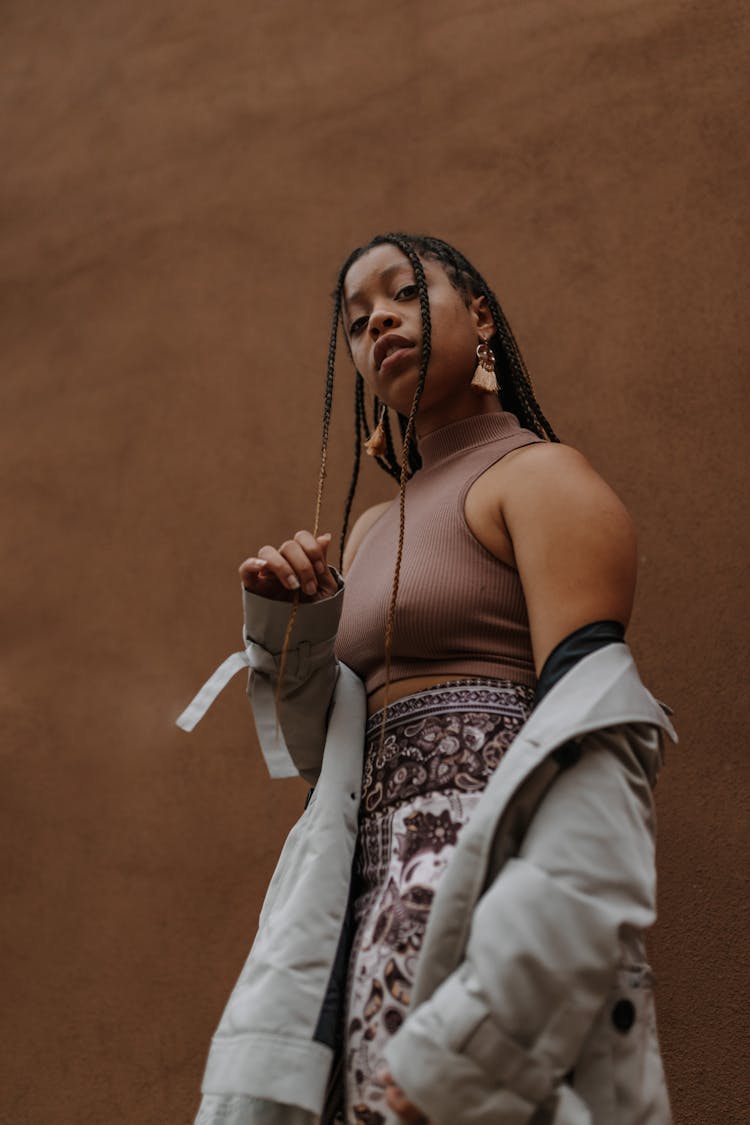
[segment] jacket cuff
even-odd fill
[[[436,991],[431,998],[416,1009],[386,1046],[385,1056],[394,1079],[413,1103],[436,1125],[459,1125],[464,1121],[486,1123],[501,1121],[506,1125],[526,1125],[535,1112],[549,1097],[553,1089],[553,1076],[547,1068],[534,1064],[529,1055],[493,1024],[487,1004],[472,985],[470,967],[464,962]]]
[[[539,1111],[547,1111],[544,1120],[559,1125],[591,1125],[588,1109],[546,1057],[536,1057],[500,1029],[491,1016],[468,964],[464,963],[436,991],[431,998],[414,1011],[385,1048],[386,1060],[394,1079],[408,1097],[429,1119],[432,1125],[495,1125],[500,1120],[506,1125],[527,1125]]]
[[[248,590],[242,586],[245,644],[256,643],[275,655],[281,652],[283,642],[291,611],[292,603],[264,597]],[[339,587],[337,593],[317,602],[302,603],[298,605],[292,636],[293,645],[302,639],[314,645],[335,637],[342,612],[345,582],[336,568],[329,566],[330,571],[336,580]]]

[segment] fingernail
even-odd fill
[[[315,570],[320,574],[325,573],[326,567],[322,560],[318,560],[315,564]]]
[[[297,589],[300,587],[300,583],[296,576],[292,575],[287,578],[287,582],[291,589]]]
[[[317,590],[317,584],[311,580],[305,584],[304,589],[305,593],[309,595],[315,594]]]

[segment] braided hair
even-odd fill
[[[421,467],[421,459],[413,439],[417,409],[423,390],[431,352],[431,324],[429,299],[422,258],[437,261],[468,305],[472,297],[484,296],[496,331],[488,342],[494,356],[499,398],[504,409],[516,415],[521,426],[552,442],[559,441],[540,407],[519,349],[496,296],[476,268],[454,247],[438,238],[400,233],[378,235],[352,252],[341,267],[333,294],[333,311],[325,388],[322,444],[313,531],[313,537],[318,533],[326,466],[338,329],[341,318],[344,282],[349,269],[357,260],[376,246],[389,243],[399,248],[411,263],[418,292],[422,330],[420,364],[416,389],[408,416],[396,412],[401,438],[401,456],[396,455],[387,409],[382,418],[386,449],[376,460],[382,469],[399,482],[400,522],[394,577],[385,631],[385,694],[380,737],[381,745],[384,737],[390,679],[391,645],[403,547],[405,522],[405,485]],[[361,448],[376,426],[382,404],[374,394],[372,427],[368,426],[364,381],[360,373],[355,371],[354,409],[355,433],[353,472],[345,503],[339,546],[339,570],[343,563],[344,546],[361,463]],[[283,678],[288,649],[300,592],[296,590],[282,648],[276,697],[277,730]]]

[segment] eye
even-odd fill
[[[418,295],[418,289],[417,285],[412,283],[399,289],[395,296],[398,298],[403,297],[408,300]]]
[[[352,336],[359,333],[368,319],[368,318],[364,316],[356,319],[349,327],[349,335]]]

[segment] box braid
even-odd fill
[[[327,454],[329,431],[333,394],[333,383],[338,327],[341,312],[343,281],[346,269],[342,267],[334,296],[334,307],[329,342],[327,372],[324,400],[323,427],[320,468],[318,481],[313,531],[313,536],[317,538],[319,527],[324,483],[327,473]],[[296,589],[293,594],[292,606],[283,641],[280,657],[278,682],[275,697],[275,736],[279,738],[281,695],[289,645],[299,603],[300,590]],[[358,474],[359,462],[359,451],[356,452],[354,483]],[[351,503],[348,498],[347,515]],[[353,497],[353,485],[350,491]]]
[[[485,296],[497,334],[488,341],[496,360],[498,391],[503,407],[516,415],[521,425],[547,440],[559,441],[543,413],[536,399],[532,383],[516,341],[495,294],[475,267],[456,249],[442,240],[426,236],[415,236],[414,241],[423,254],[441,263],[456,287],[466,295]]]
[[[442,265],[452,283],[463,295],[468,305],[471,295],[485,296],[496,331],[489,343],[495,357],[499,399],[504,409],[514,413],[522,426],[549,441],[559,441],[536,400],[532,383],[513,335],[495,294],[475,267],[457,249],[440,239],[397,232],[376,236],[367,244],[354,250],[341,267],[333,295],[333,314],[329,345],[323,421],[323,433],[313,533],[317,537],[326,467],[337,336],[342,307],[344,282],[350,266],[371,249],[386,242],[397,246],[408,259],[413,269],[418,292],[422,330],[420,364],[417,385],[408,417],[397,413],[402,442],[400,463],[394,448],[387,409],[383,419],[386,451],[376,459],[381,468],[399,482],[400,515],[397,554],[385,634],[385,692],[380,735],[381,748],[384,738],[389,686],[393,628],[405,529],[405,488],[407,481],[421,466],[421,459],[413,439],[416,414],[423,390],[431,352],[431,323],[428,290],[420,255],[437,261]],[[339,548],[339,570],[343,563],[343,554],[350,513],[360,471],[362,443],[372,434],[367,424],[363,376],[355,372],[355,450],[353,472],[346,499]],[[282,647],[276,698],[277,734],[282,684],[288,648],[299,599],[299,590],[294,593],[292,608]],[[373,429],[377,424],[380,402],[375,395]]]

